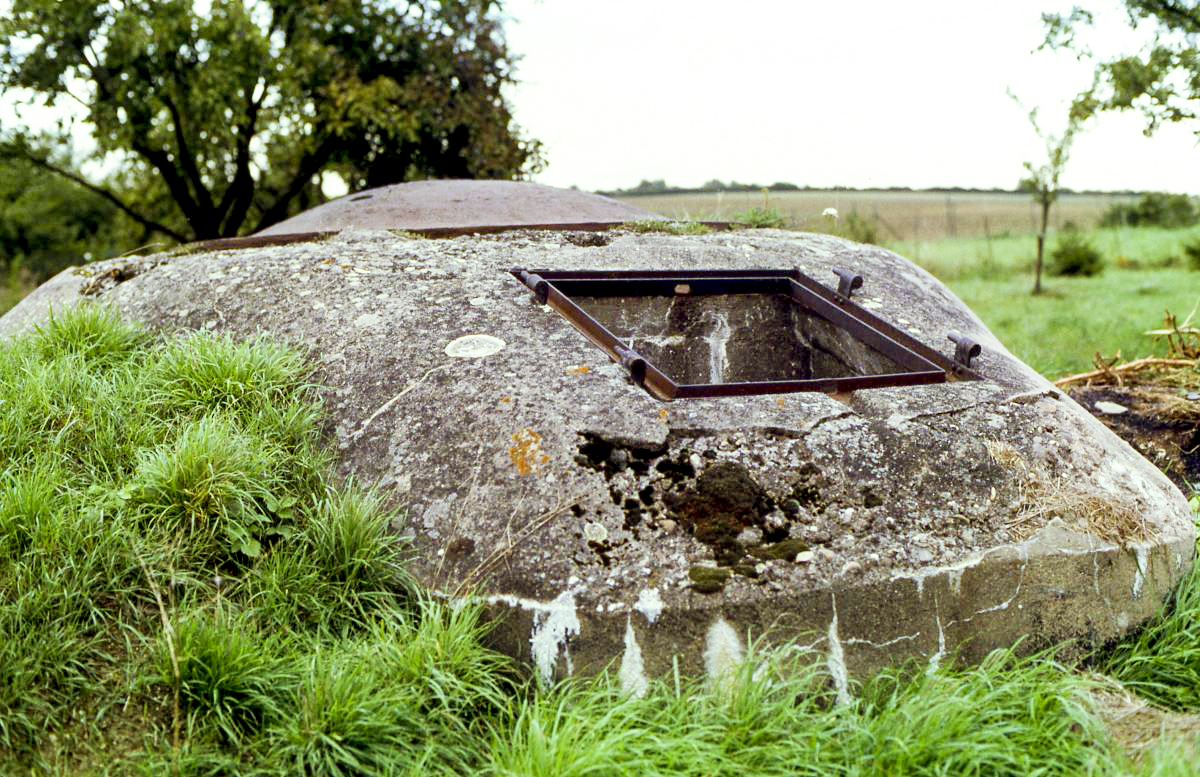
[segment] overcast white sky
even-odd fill
[[[1090,83],[1094,67],[1062,52],[1034,52],[1043,38],[1041,12],[1068,12],[1073,0],[833,0],[505,0],[509,49],[521,57],[511,101],[516,119],[528,135],[543,141],[549,166],[534,179],[545,184],[594,190],[632,187],[644,179],[663,179],[676,186],[697,186],[711,179],[763,184],[785,181],[804,186],[1013,188],[1023,174],[1023,161],[1044,161],[1045,151],[1022,109],[1007,95],[1010,89],[1028,106],[1038,106],[1044,128],[1059,131],[1069,100]],[[1168,126],[1146,139],[1140,115],[1107,114],[1089,123],[1075,145],[1061,183],[1075,189],[1163,190],[1200,194],[1200,124]],[[1129,31],[1117,0],[1081,0],[1098,14],[1098,28],[1087,38],[1099,55],[1136,51],[1148,36]],[[0,124],[11,121],[10,106],[0,104]]]
[[[799,0],[508,0],[506,33],[511,51],[522,56],[511,98],[516,119],[529,135],[544,141],[548,167],[534,179],[549,185],[599,189],[628,188],[645,179],[664,179],[671,185],[696,186],[713,178],[763,184],[782,181],[811,186],[1015,187],[1025,160],[1041,161],[1045,153],[1024,112],[1007,94],[1010,89],[1030,106],[1037,105],[1045,127],[1060,130],[1070,98],[1090,83],[1093,67],[1067,54],[1034,51],[1042,39],[1042,11],[1069,11],[1071,0],[861,0],[852,3]],[[1091,122],[1077,142],[1061,183],[1074,189],[1200,191],[1200,147],[1192,127],[1170,126],[1145,139],[1138,114],[1112,114]],[[1090,39],[1098,54],[1134,51],[1146,37],[1128,32],[1119,3],[1100,0],[1083,3],[1101,13],[1101,26]]]

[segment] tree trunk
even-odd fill
[[[1032,294],[1037,295],[1042,292],[1041,279],[1043,267],[1044,249],[1045,239],[1048,227],[1048,217],[1051,205],[1049,198],[1043,198],[1041,203],[1042,209],[1042,215],[1040,232],[1037,237],[1037,250],[1035,268],[1035,284]]]

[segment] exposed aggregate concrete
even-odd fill
[[[800,641],[820,654],[836,678],[915,655],[937,663],[956,649],[967,661],[1026,636],[1028,648],[1071,637],[1086,645],[1111,640],[1151,615],[1191,565],[1194,531],[1186,501],[1153,466],[1001,346],[977,318],[934,278],[892,252],[821,235],[752,231],[684,237],[660,234],[524,232],[436,241],[358,229],[325,242],[107,262],[65,272],[0,320],[0,333],[16,331],[45,315],[49,305],[75,304],[84,292],[156,327],[270,334],[308,350],[316,361],[343,473],[386,490],[407,516],[396,528],[420,552],[412,568],[422,582],[452,595],[476,594],[512,611],[496,633],[497,645],[531,661],[546,678],[622,660],[629,687],[669,669],[675,655],[687,670],[702,671],[705,654],[736,655],[728,634]],[[510,267],[568,269],[796,268],[834,287],[833,267],[859,271],[867,280],[856,301],[945,354],[954,352],[945,334],[954,329],[983,344],[979,381],[860,391],[842,398],[813,393],[659,402],[626,380],[624,371],[509,275]],[[1086,515],[1057,494],[1097,496]],[[1134,529],[1105,528],[1133,514]]]

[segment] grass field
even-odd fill
[[[946,238],[1018,235],[1029,233],[1037,229],[1040,214],[1028,195],[1011,193],[874,191],[812,191],[724,192],[626,196],[617,198],[628,204],[683,220],[734,221],[739,214],[757,207],[778,211],[791,227],[825,232],[831,224],[822,214],[826,208],[836,208],[843,219],[853,213],[877,223],[883,241],[928,241]],[[1134,202],[1138,198],[1128,195],[1088,195],[1066,194],[1061,197],[1052,215],[1052,227],[1059,228],[1070,221],[1084,229],[1095,227],[1106,209],[1113,204]]]

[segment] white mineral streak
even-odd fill
[[[1132,595],[1133,599],[1140,599],[1142,594],[1149,567],[1150,560],[1149,555],[1149,547],[1145,545],[1141,545],[1135,548],[1135,555],[1136,567],[1132,591]]]
[[[544,685],[552,683],[554,671],[561,651],[565,651],[569,675],[573,670],[573,664],[568,647],[569,637],[580,634],[581,626],[577,614],[574,589],[567,589],[550,602],[531,600],[509,595],[494,595],[483,599],[490,604],[501,604],[531,611],[533,615],[533,626],[530,639],[531,651],[538,674]]]
[[[940,661],[946,656],[946,643],[943,625],[940,618],[940,614],[935,614],[935,619],[938,631],[938,650],[930,657],[929,666],[927,671],[930,675],[934,673],[940,668]]]
[[[708,342],[710,363],[710,382],[715,384],[724,383],[724,375],[728,366],[727,345],[731,332],[727,314],[723,313],[710,314],[714,324],[713,329],[703,338]]]
[[[643,657],[632,624],[631,615],[627,619],[627,627],[625,635],[625,647],[618,673],[623,694],[637,698],[642,698],[648,690],[648,679],[645,673]]]
[[[722,617],[718,617],[708,631],[704,656],[709,687],[718,690],[726,686],[733,678],[744,657],[743,647],[736,632]]]
[[[502,339],[489,335],[482,335],[478,334],[459,337],[447,344],[444,351],[448,356],[459,358],[480,358],[495,354],[506,347],[506,342]]]
[[[949,570],[948,580],[951,590],[954,595],[961,595],[961,586],[964,569],[962,568]]]
[[[642,614],[647,620],[649,624],[653,624],[662,613],[664,605],[659,592],[657,588],[648,588],[640,591],[638,599],[633,608]]]
[[[849,691],[849,680],[842,645],[838,635],[838,620],[836,604],[836,597],[833,597],[833,615],[828,632],[829,649],[826,662],[837,693],[838,704],[845,706],[851,703]]]
[[[534,611],[534,622],[530,640],[533,657],[543,683],[549,684],[553,678],[553,673],[560,650],[567,650],[567,644],[570,636],[579,634],[581,626],[577,616],[574,591],[568,590],[563,592],[550,603],[542,605],[543,609]]]
[[[660,336],[640,335],[638,339],[643,342],[662,348],[669,347],[676,347],[686,345],[688,339],[681,335],[666,335]]]
[[[1018,571],[1018,577],[1016,585],[1012,595],[1004,601],[994,606],[977,610],[975,614],[983,614],[1007,610],[1010,605],[1017,599],[1020,594],[1024,581],[1025,574],[1029,563],[1028,554],[1028,546],[1021,546],[1022,554],[1021,553],[1022,563]]]

